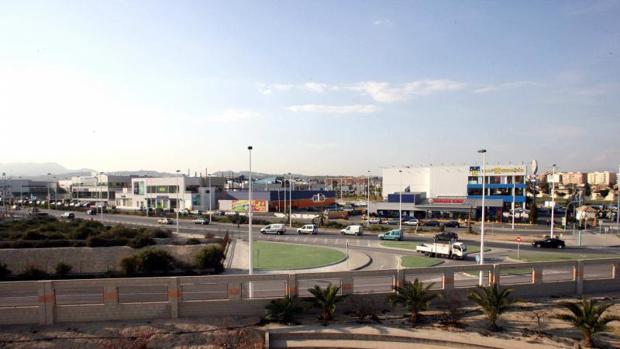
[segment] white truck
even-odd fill
[[[431,243],[423,243],[416,246],[416,251],[419,253],[423,253],[428,256],[433,257],[440,257],[456,259],[464,259],[467,254],[467,247],[464,243],[458,242],[452,240],[450,241],[439,241]]]

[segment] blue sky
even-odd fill
[[[543,169],[555,162],[564,170],[615,169],[620,161],[620,2],[610,1],[233,1],[89,1],[0,1],[0,114],[5,131],[0,140],[3,162],[57,162],[71,168],[91,168],[101,170],[140,169],[247,170],[247,145],[254,145],[253,164],[255,171],[318,174],[365,174],[368,169],[379,175],[381,166],[477,162],[477,148],[488,148],[488,162],[519,162],[538,159]]]

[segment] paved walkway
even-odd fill
[[[284,270],[256,271],[254,273],[264,273],[268,274],[273,273],[288,273],[324,272],[347,271],[360,269],[370,264],[372,260],[367,254],[360,251],[349,249],[349,256],[345,261],[328,266],[318,268],[306,269]],[[237,239],[234,244],[234,251],[231,250],[233,255],[230,267],[225,273],[234,274],[243,273],[247,273],[248,267],[248,261],[249,249],[248,242],[240,239]],[[335,248],[334,249],[345,252],[345,249]]]

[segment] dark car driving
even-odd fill
[[[545,239],[532,242],[532,246],[536,247],[537,248],[561,248],[559,249],[565,248],[565,242],[562,240],[555,238],[547,238]]]
[[[438,234],[437,233],[434,237],[434,240],[437,241],[454,241],[458,240],[458,234],[453,232],[443,232]]]
[[[451,221],[444,222],[443,225],[444,227],[459,228],[460,226],[459,222],[455,220],[449,220]]]
[[[425,226],[431,226],[436,227],[440,226],[440,222],[439,222],[435,220],[426,220],[428,221],[424,221],[423,224]]]

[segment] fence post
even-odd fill
[[[495,284],[499,285],[501,281],[501,265],[499,264],[493,264],[492,276],[491,280],[492,278],[491,284]]]
[[[108,285],[104,285],[103,292],[103,298],[105,307],[115,307],[117,306],[119,302],[118,287],[114,284],[110,284]]]
[[[353,276],[350,274],[346,275],[348,276],[343,276],[341,280],[341,290],[343,295],[348,295],[353,294]]]
[[[612,263],[612,273],[611,275],[612,279],[620,279],[620,269],[619,271],[620,266],[620,262],[616,261],[615,261],[613,262]]]
[[[406,279],[405,276],[405,271],[402,269],[397,269],[394,274],[393,284],[393,288],[400,287],[402,287],[404,284]]]
[[[297,282],[296,274],[288,274],[287,284],[286,295],[290,296],[291,297],[296,296],[298,295]]]
[[[243,284],[242,282],[234,282],[230,281],[227,283],[228,299],[231,300],[237,300],[241,299],[241,292]]]
[[[39,323],[45,325],[50,325],[54,323],[55,317],[54,310],[55,312],[55,292],[52,281],[40,281],[38,289],[38,300],[40,312],[39,313]]]
[[[584,269],[584,264],[582,260],[578,260],[576,264],[573,267],[573,278],[576,284],[576,294],[580,297],[583,293]]]
[[[539,266],[535,266],[531,269],[533,269],[532,276],[532,284],[538,285],[543,283],[543,268]]]
[[[168,285],[168,302],[170,306],[171,318],[175,319],[179,318],[179,300],[181,297],[181,290],[179,286],[179,282],[178,277],[170,277]]]
[[[454,288],[454,272],[452,271],[444,271],[442,275],[442,288],[444,291],[449,290],[453,290]]]

